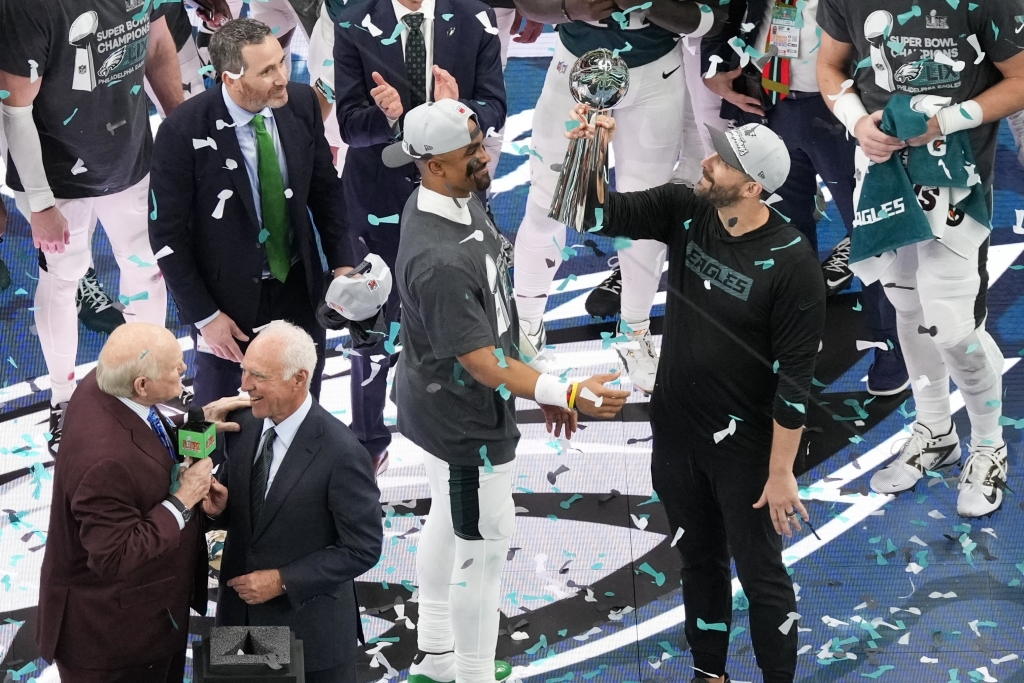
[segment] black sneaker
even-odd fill
[[[849,261],[851,242],[850,238],[846,237],[838,243],[829,257],[822,265],[822,269],[827,289],[827,296],[832,296],[849,286],[853,278],[853,274],[849,267]]]
[[[906,365],[900,349],[896,348],[887,350],[875,349],[875,359],[868,371],[867,380],[867,389],[870,394],[876,396],[890,396],[898,394],[907,389],[911,383]]]
[[[76,303],[78,311],[78,317],[87,328],[95,332],[109,334],[116,328],[126,322],[122,312],[114,307],[113,303],[103,290],[103,285],[98,281],[94,268],[90,268],[80,281],[76,296]]]
[[[48,430],[51,437],[48,442],[47,447],[50,454],[56,459],[59,443],[61,439],[65,413],[68,403],[62,402],[56,406],[50,405]]]
[[[590,293],[585,303],[586,311],[592,316],[602,318],[615,316],[619,313],[621,292],[621,272],[618,265],[615,265],[610,275],[597,287]]]

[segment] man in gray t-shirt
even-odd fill
[[[419,599],[418,652],[409,674],[409,683],[446,683],[457,679],[461,683],[488,683],[506,678],[512,671],[507,662],[494,662],[498,627],[500,578],[515,521],[512,494],[512,463],[519,437],[514,406],[516,396],[539,402],[551,432],[569,437],[576,428],[576,407],[597,418],[617,415],[630,392],[605,388],[603,382],[616,380],[618,373],[569,382],[531,370],[516,347],[518,319],[509,276],[513,249],[493,226],[476,194],[490,185],[482,133],[472,112],[459,101],[444,99],[414,108],[404,118],[403,141],[385,149],[382,160],[391,167],[416,161],[423,182],[406,203],[394,276],[401,296],[403,351],[396,370],[395,389],[399,430],[422,449],[432,506],[417,551]]]
[[[1024,0],[917,0],[903,4],[885,0],[820,0],[817,18],[823,32],[817,67],[818,84],[826,103],[857,142],[858,195],[876,164],[886,164],[895,153],[906,163],[906,149],[926,146],[932,157],[946,155],[946,136],[967,134],[980,179],[990,196],[998,122],[1024,108],[1024,53],[1018,36],[1024,25]],[[872,490],[893,495],[911,489],[928,473],[958,465],[961,454],[960,440],[951,419],[950,377],[960,389],[971,423],[970,455],[964,463],[958,487],[957,513],[967,518],[988,515],[1000,508],[1008,475],[1007,448],[1002,436],[1001,405],[1002,352],[985,328],[988,241],[956,240],[967,234],[964,213],[950,198],[955,187],[914,187],[922,211],[938,210],[945,221],[929,238],[857,263],[873,262],[874,272],[855,270],[866,283],[879,279],[898,314],[897,329],[912,385],[918,415],[910,437],[894,460],[871,477]],[[932,111],[924,134],[901,141],[879,129],[884,110],[895,94],[911,95],[916,111]],[[854,222],[854,249],[859,227],[890,218],[885,209],[880,216],[869,205]]]

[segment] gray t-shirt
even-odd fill
[[[507,463],[513,459],[520,434],[516,424],[514,396],[503,397],[501,393],[477,382],[458,362],[458,356],[492,345],[507,359],[520,358],[514,343],[520,337],[510,275],[513,249],[489,220],[478,198],[469,199],[470,226],[418,209],[419,188],[410,196],[403,213],[395,276],[402,303],[401,339],[404,347],[396,370],[395,387],[399,431],[421,448],[450,464],[472,466]]]
[[[822,29],[837,41],[853,44],[855,79],[866,109],[872,113],[886,106],[892,92],[949,96],[957,103],[973,98],[1000,81],[1002,77],[994,63],[1010,59],[1024,48],[1024,37],[1019,33],[1024,22],[1024,0],[980,0],[953,2],[946,0],[904,0],[820,0],[817,19]],[[991,184],[999,124],[991,123],[972,129],[970,135],[979,173],[986,185]],[[958,65],[944,64],[934,59],[939,51]],[[986,57],[976,64],[979,47]]]

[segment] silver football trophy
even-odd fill
[[[550,217],[583,233],[585,228],[587,201],[587,194],[597,176],[606,180],[608,173],[608,161],[602,145],[603,128],[597,128],[593,139],[583,138],[571,140],[562,164],[549,213]],[[624,60],[610,50],[599,48],[586,53],[575,62],[570,72],[570,89],[575,100],[587,107],[587,121],[592,124],[598,115],[607,115],[608,111],[619,103],[627,93],[629,84],[629,70]]]
[[[96,12],[90,10],[80,15],[72,24],[69,31],[69,43],[76,48],[74,72],[72,89],[90,92],[96,88],[96,75],[94,67],[91,41],[98,28],[98,16]]]

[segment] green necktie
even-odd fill
[[[260,186],[263,228],[269,233],[264,243],[271,275],[281,282],[285,282],[290,268],[291,259],[287,223],[287,210],[284,184],[272,136],[267,129],[263,115],[255,115],[252,120],[255,129],[258,155],[258,177]]]

